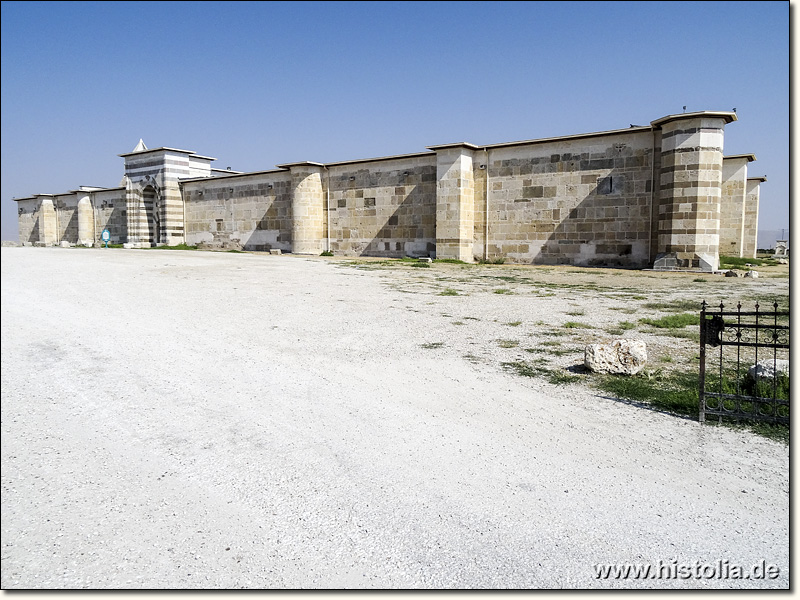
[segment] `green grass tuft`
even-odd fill
[[[560,370],[554,370],[544,367],[535,365],[522,361],[516,361],[514,362],[505,362],[500,365],[505,369],[511,371],[520,376],[534,378],[539,377],[544,379],[554,385],[563,385],[576,381],[577,377],[568,374]]]
[[[701,306],[701,302],[694,300],[689,300],[683,299],[681,300],[659,302],[650,302],[643,304],[643,308],[668,312],[695,311],[699,313]]]
[[[519,342],[518,340],[503,340],[501,339],[496,341],[501,348],[513,348],[518,346]]]
[[[720,269],[743,268],[749,268],[745,266],[748,264],[755,266],[760,266],[764,263],[764,259],[746,258],[727,256],[720,255],[719,259],[720,263]]]
[[[614,375],[599,376],[595,383],[597,388],[619,398],[652,406],[670,413],[698,418],[699,414],[699,372],[674,372],[667,375],[648,376],[644,374],[634,376]],[[789,443],[789,427],[785,425],[749,421],[742,421],[741,424],[725,423],[734,427],[743,426],[760,435]],[[730,373],[723,377],[721,384],[722,393],[737,394],[736,377]],[[744,377],[739,386],[739,393],[750,394],[768,391],[767,396],[772,397],[771,385],[768,390],[758,389]],[[788,377],[781,385],[777,397],[788,396]],[[713,387],[720,390],[718,381]]]
[[[688,326],[693,325],[699,326],[700,322],[700,318],[699,314],[683,313],[684,314],[671,315],[663,317],[659,319],[652,319],[646,318],[640,319],[641,323],[660,329],[681,329]]]

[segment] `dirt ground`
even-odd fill
[[[545,357],[550,367],[570,374],[579,366],[585,344],[622,336],[645,340],[653,369],[684,367],[698,352],[691,332],[680,338],[640,324],[639,319],[693,311],[701,303],[788,303],[789,267],[758,268],[759,279],[642,271],[435,263],[426,269],[395,261],[192,251],[3,247],[2,263],[2,589],[466,588],[789,588],[789,447],[739,429],[710,426],[610,398],[577,380],[564,386],[512,374],[502,363]],[[673,576],[679,566],[771,565],[777,577]],[[598,565],[651,565],[661,575],[637,578],[597,577]]]

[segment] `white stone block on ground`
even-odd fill
[[[775,376],[776,370],[779,375],[789,376],[789,360],[783,359],[774,360],[768,360],[760,361],[756,364],[750,367],[747,374],[754,379],[760,378],[771,379]]]
[[[584,365],[590,370],[597,373],[621,374],[632,375],[639,373],[644,367],[647,361],[646,343],[640,340],[624,339],[618,339],[609,343],[588,345],[585,350],[585,356]]]

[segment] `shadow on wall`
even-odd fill
[[[35,220],[27,241],[32,244],[40,241],[40,222],[41,216],[36,216]]]
[[[74,244],[78,244],[78,215],[77,206],[75,209],[71,211],[69,218],[66,225],[62,230],[61,237],[57,242],[66,241]],[[62,218],[64,213],[62,208],[61,212]]]
[[[111,243],[122,243],[128,239],[127,224],[127,210],[124,203],[121,205],[114,205],[105,227],[109,229]],[[103,228],[99,228],[101,229],[97,234],[98,240]]]
[[[95,242],[100,242],[102,231],[108,229],[110,236],[109,243],[120,244],[128,241],[127,228],[127,216],[126,205],[124,201],[112,202],[104,201],[98,208],[96,216],[96,221]]]
[[[142,207],[144,211],[146,226],[146,230],[143,232],[145,239],[139,241],[152,244],[159,244],[162,240],[162,208],[158,199],[158,194],[152,186],[147,186],[142,191]]]
[[[503,191],[508,184],[508,197],[491,202],[489,230],[489,256],[523,264],[567,264],[579,266],[614,266],[641,268],[648,264],[651,226],[652,148],[634,149],[623,143],[610,145],[603,153],[560,154],[497,161],[490,166],[493,189]]]
[[[371,256],[382,257],[427,256],[435,252],[436,220],[436,166],[430,164],[399,166],[393,169],[375,170],[366,168],[340,172],[330,178],[330,249],[336,254],[347,256]]]
[[[272,249],[291,251],[291,203],[289,193],[290,181],[263,181],[259,183],[247,183],[231,186],[225,184],[220,187],[209,187],[199,190],[189,190],[186,194],[184,237],[187,243],[206,249],[229,250],[268,251]]]
[[[246,238],[242,236],[239,241],[243,249],[249,251],[268,251],[274,249],[279,249],[283,252],[291,252],[292,244],[291,215],[291,203],[284,200],[275,199],[256,221],[254,230],[249,233]],[[219,232],[220,236],[215,235],[215,242],[219,236],[219,242],[225,244],[225,232]],[[230,242],[230,233],[227,237],[227,241]]]
[[[397,258],[408,256],[427,256],[435,251],[435,224],[432,230],[429,222],[435,222],[435,202],[430,202],[430,192],[426,195],[423,185],[414,185],[392,214],[382,224],[380,216],[376,215],[376,225],[378,229],[373,238],[366,243],[358,242],[365,247],[359,252],[359,256],[379,256]]]
[[[650,223],[651,203],[650,199],[651,179],[641,183],[630,177],[630,173],[614,169],[607,175],[599,178],[593,174],[581,175],[582,184],[590,184],[595,187],[572,208],[565,207],[553,208],[552,222],[556,225],[534,258],[536,264],[569,264],[577,266],[607,266],[641,268],[649,265]]]
[[[381,256],[385,257],[426,256],[435,253],[436,217],[436,165],[401,167],[395,170],[360,169],[331,175],[324,184],[330,184],[330,191],[324,193],[330,204],[330,210],[323,210],[320,249],[327,249],[328,236],[333,253],[348,256]],[[249,251],[268,251],[276,249],[286,252],[293,252],[293,221],[292,182],[288,180],[243,184],[240,189],[205,189],[202,194],[190,190],[189,198],[203,198],[188,205],[189,242],[211,249],[241,249]]]

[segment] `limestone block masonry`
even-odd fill
[[[186,243],[209,248],[242,248],[255,251],[279,250],[290,253],[292,249],[292,207],[291,174],[287,171],[270,171],[237,176],[195,179],[184,182],[182,187],[186,219]]]
[[[766,177],[755,177],[746,179],[744,214],[743,218],[744,228],[742,239],[742,249],[741,256],[745,258],[755,258],[757,255],[757,236],[759,212],[760,188],[760,184],[766,182]]]
[[[326,208],[322,182],[322,175],[323,165],[314,163],[301,163],[292,165],[285,165],[291,172],[292,210],[292,252],[299,254],[319,254],[327,249],[325,242],[326,230],[324,217]]]
[[[721,215],[719,248],[721,254],[737,257],[744,257],[745,214],[746,196],[747,164],[755,159],[754,155],[723,157],[722,178],[722,195],[729,199],[721,204]]]
[[[426,153],[415,155],[326,165],[323,184],[326,195],[328,240],[332,253],[351,256],[383,256],[388,257],[427,256],[436,252],[436,154]]]
[[[465,144],[460,144],[454,147],[442,146],[430,148],[437,151],[436,229],[436,257],[442,259],[454,259],[472,263],[473,257],[474,201],[473,152],[475,147]]]
[[[110,231],[111,242],[133,247],[185,244],[207,247],[304,254],[327,252],[345,256],[434,257],[471,262],[481,260],[526,264],[562,264],[640,268],[717,270],[720,254],[748,257],[755,256],[760,185],[767,179],[748,177],[747,170],[755,155],[723,156],[724,127],[738,119],[733,112],[706,111],[669,115],[648,124],[610,131],[487,145],[460,143],[428,146],[425,152],[323,164],[309,161],[278,165],[275,169],[245,173],[211,167],[213,158],[174,148],[148,149],[142,140],[124,158],[124,174],[118,188],[86,187],[61,194],[39,194],[17,200],[20,242],[37,245],[98,244],[102,230]]]
[[[701,268],[712,271],[717,269],[719,264],[719,239],[724,125],[732,121],[734,117],[723,115],[699,115],[688,118],[684,115],[663,118],[657,122],[661,127],[661,165],[659,185],[660,199],[658,215],[658,255],[655,263],[657,267]]]

